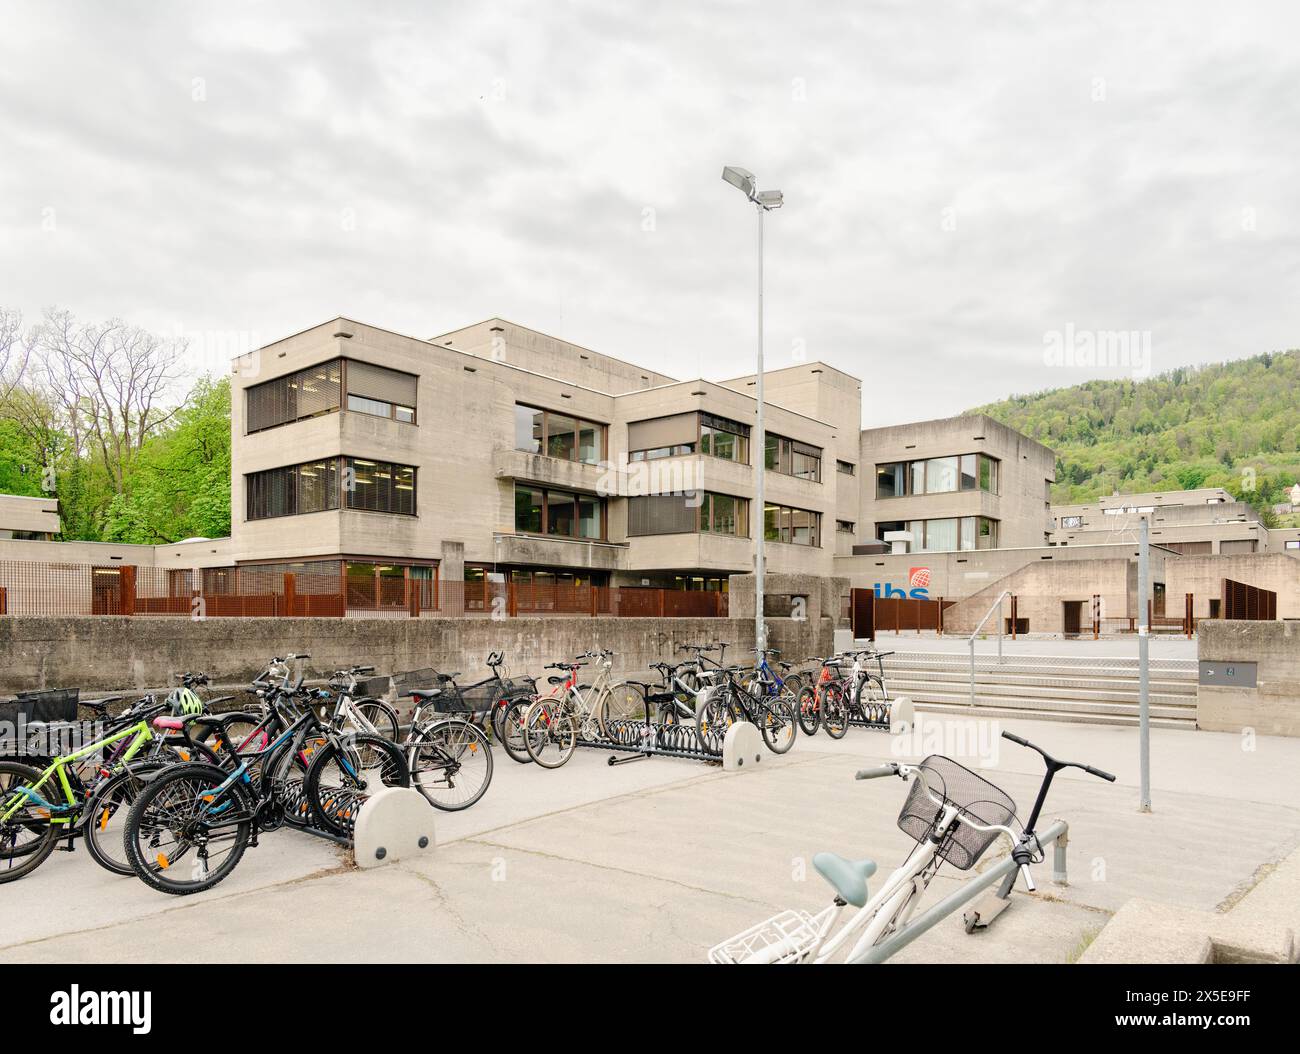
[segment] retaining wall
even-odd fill
[[[730,644],[726,657],[742,663],[752,659],[753,622],[742,618],[567,618],[374,618],[208,618],[92,617],[0,617],[0,693],[51,687],[78,687],[95,692],[140,689],[168,686],[179,671],[207,672],[216,684],[235,684],[249,681],[273,655],[308,652],[307,677],[320,677],[350,664],[373,664],[381,674],[431,666],[447,672],[462,671],[469,682],[489,675],[481,663],[491,650],[503,650],[512,674],[540,674],[544,664],[601,646],[616,652],[615,672],[621,676],[645,672],[648,661],[679,661],[678,644],[722,640]],[[803,621],[768,619],[770,645],[794,660],[831,653],[834,620]]]
[[[1300,621],[1277,621],[1205,620],[1198,624],[1198,659],[1223,663],[1257,662],[1257,685],[1253,688],[1199,685],[1197,699],[1197,724],[1202,729],[1237,732],[1249,727],[1264,735],[1300,736]]]

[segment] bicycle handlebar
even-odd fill
[[[1092,775],[1110,782],[1115,782],[1117,777],[1105,771],[1083,763],[1059,761],[1048,754],[1043,749],[1023,738],[1004,730],[1001,737],[1010,741],[1038,752],[1053,770],[1071,767],[1078,768]]]
[[[859,770],[855,776],[855,780],[862,780],[871,779],[894,775],[898,775],[899,771],[897,763],[889,763],[885,765]]]

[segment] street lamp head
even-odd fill
[[[783,192],[779,190],[770,190],[759,192],[756,197],[756,200],[759,205],[766,210],[773,210],[781,207],[783,203]]]
[[[753,201],[755,186],[754,177],[752,173],[742,168],[734,166],[725,166],[722,175],[723,180],[741,191]]]

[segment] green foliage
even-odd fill
[[[1052,498],[1056,503],[1082,503],[1110,493],[1222,487],[1253,506],[1267,525],[1274,521],[1271,505],[1288,501],[1287,491],[1300,477],[1300,350],[1197,368],[1184,367],[1141,381],[1095,381],[1033,395],[1017,396],[978,409],[1057,451],[1057,479]]]
[[[41,495],[42,463],[40,452],[13,422],[0,418],[0,493],[28,496],[37,496]]]
[[[168,543],[195,536],[220,537],[230,533],[230,386],[228,377],[217,381],[201,380],[190,394],[186,404],[164,430],[147,441],[133,461],[123,492],[114,496],[107,507],[102,530],[103,540],[149,544]]]

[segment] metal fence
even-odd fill
[[[428,578],[348,574],[343,563],[323,562],[319,571],[308,563],[287,571],[283,566],[237,566],[195,569],[172,569],[121,564],[103,565],[0,561],[0,616],[186,616],[197,619],[212,617],[369,617],[470,616],[506,618],[553,615],[605,617],[725,617],[728,613],[727,593],[636,587],[612,587],[563,583],[443,582],[435,574]]]

